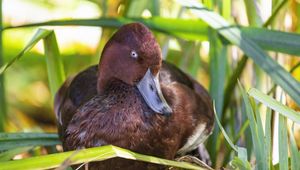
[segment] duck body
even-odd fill
[[[67,80],[58,91],[55,100],[55,109],[58,121],[59,135],[65,151],[106,145],[110,144],[131,150],[140,153],[168,159],[173,159],[176,154],[183,154],[196,148],[200,143],[204,142],[211,132],[214,124],[214,119],[212,106],[210,98],[207,92],[200,84],[173,65],[166,62],[162,62],[159,69],[159,73],[156,74],[158,78],[155,82],[159,81],[158,90],[153,92],[153,94],[161,97],[151,99],[153,88],[146,80],[147,87],[149,85],[150,92],[140,92],[145,88],[127,83],[122,80],[124,78],[114,78],[110,79],[109,84],[99,92],[99,74],[102,74],[100,66],[91,66],[77,75],[72,79]],[[155,169],[161,169],[165,167],[137,161],[127,160],[119,158],[115,158],[105,161],[89,163],[89,169]],[[172,114],[166,109],[162,109],[161,113],[155,111],[166,107],[170,107]],[[162,105],[156,106],[154,102],[161,103],[167,103],[167,105]],[[145,80],[139,79],[139,83]],[[150,95],[150,99],[146,97]],[[161,114],[168,112],[168,114]]]

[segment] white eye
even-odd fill
[[[130,54],[132,56],[130,57],[137,58],[138,56],[138,55],[136,51],[132,50]]]

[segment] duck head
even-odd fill
[[[138,23],[132,23],[123,26],[112,36],[105,46],[100,59],[97,89],[99,94],[103,93],[113,80],[120,80],[125,83],[132,86],[136,86],[150,108],[157,113],[165,115],[171,115],[172,110],[166,101],[161,91],[159,80],[159,73],[162,63],[162,54],[159,46],[150,30],[142,24]]]

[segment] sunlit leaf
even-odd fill
[[[157,17],[147,18],[149,19],[141,18],[127,18],[119,17],[117,18],[110,18],[88,19],[64,20],[59,20],[37,23],[28,24],[16,26],[10,26],[3,29],[21,28],[23,27],[42,26],[46,25],[63,26],[73,25],[84,26],[99,26],[104,27],[117,28],[127,23],[134,22],[139,22],[143,23],[153,30],[178,37],[187,40],[208,40],[208,24],[201,20],[189,19],[178,19]],[[230,32],[235,33],[238,29],[241,35],[246,37],[253,41],[258,45],[265,50],[280,52],[300,56],[300,49],[298,48],[300,45],[300,35],[298,34],[265,29],[264,28],[242,27],[224,25],[226,26],[219,30],[219,32]],[[237,44],[236,40],[229,41],[234,44]]]
[[[54,99],[54,96],[57,91],[64,81],[65,79],[65,75],[62,61],[60,57],[59,51],[56,38],[55,33],[52,31],[48,36],[44,37],[43,41],[44,43],[44,49],[45,53],[48,76],[49,84],[52,96],[52,99]]]
[[[231,165],[234,169],[241,170],[251,170],[251,167],[249,162],[246,163],[239,158],[238,157],[234,157],[232,161],[231,160]]]
[[[51,33],[51,31],[43,29],[38,29],[38,30],[20,53],[9,62],[1,67],[0,70],[0,74],[1,74],[10,66],[19,59],[27,52],[35,46],[33,45],[36,45],[39,41],[47,36]]]
[[[157,164],[175,167],[186,169],[191,169],[200,170],[203,168],[184,162],[178,162],[170,160],[163,159],[151,156],[148,156],[132,152],[132,151],[109,145],[105,146],[74,151],[52,154],[41,156],[28,158],[20,160],[1,162],[0,166],[0,170],[28,170],[47,169],[59,167],[66,159],[70,159],[70,164],[72,165],[90,162],[95,161],[101,161],[117,157],[134,160],[137,160]]]
[[[4,161],[8,161],[12,159],[15,155],[28,151],[34,147],[19,147],[17,148],[12,149],[2,152],[0,152],[0,162]]]
[[[174,19],[157,17],[153,17],[148,19],[140,18],[126,18],[121,17],[117,18],[111,18],[89,19],[67,20],[61,20],[30,24],[11,27],[6,27],[5,29],[25,27],[35,26],[52,25],[69,25],[92,26],[99,26],[104,27],[117,28],[127,23],[135,22],[139,22],[143,23],[155,31],[157,31],[178,37],[183,38],[187,40],[207,40],[207,24],[201,21],[193,19],[192,20],[178,19]]]
[[[300,83],[289,73],[281,66],[274,60],[269,56],[253,41],[237,27],[233,27],[223,18],[218,14],[206,8],[201,4],[194,1],[185,1],[185,3],[180,3],[189,8],[191,12],[201,19],[209,24],[213,28],[217,30],[223,36],[229,41],[234,44],[241,48],[246,55],[252,58],[255,63],[271,77],[273,81],[284,89],[284,91],[292,97],[296,103],[300,105]],[[178,1],[179,3],[182,1]]]
[[[300,123],[300,113],[295,111],[279,102],[272,98],[273,97],[268,96],[265,94],[254,88],[251,88],[248,92],[249,95],[253,97],[260,102],[267,106],[286,117],[298,123]]]

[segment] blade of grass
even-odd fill
[[[271,15],[263,25],[265,27],[266,27],[272,23],[276,17],[279,12],[288,1],[289,0],[282,0],[275,8],[273,11],[272,15]]]
[[[11,149],[18,147],[33,146],[37,146],[41,145],[45,146],[52,145],[60,144],[60,142],[57,134],[45,133],[0,133],[0,151]]]
[[[251,106],[251,102],[250,104],[249,98],[241,84],[239,82],[239,86],[243,99],[245,105],[246,113],[250,123],[250,128],[252,136],[252,140],[254,148],[255,155],[256,157],[257,168],[263,170],[267,168],[268,167],[264,165],[267,164],[264,162],[262,157],[263,155],[263,146],[262,144],[263,140],[259,138],[257,124],[254,116],[254,112],[252,107]]]
[[[2,74],[0,74],[0,132],[3,132],[4,130],[4,124],[6,117],[7,113],[6,106],[6,95],[5,90],[4,75]],[[0,33],[0,68],[4,65],[3,49],[3,41],[2,36],[3,32],[1,28]],[[0,28],[4,27],[3,26],[2,21],[2,0],[0,0]]]
[[[57,20],[39,23],[28,24],[16,26],[5,27],[4,30],[8,29],[17,28],[37,26],[43,26],[47,25],[60,26],[74,25],[85,26],[99,26],[104,27],[117,28],[127,23],[135,22],[139,22],[143,23],[153,30],[187,40],[207,40],[208,27],[207,23],[200,20],[188,19],[177,19],[157,17],[152,17],[147,19],[143,18],[125,18],[120,17],[116,18],[111,18],[89,19],[67,20]],[[228,28],[224,27],[222,32],[227,32],[231,30],[238,29],[240,32],[258,45],[265,50],[269,50],[294,55],[300,56],[300,49],[298,48],[300,45],[300,36],[299,34],[270,30],[261,28],[241,27],[232,26]],[[230,43],[236,44],[234,41]]]
[[[250,168],[250,165],[247,159],[247,150],[245,148],[241,147],[239,147],[235,145],[234,144],[227,134],[225,130],[220,122],[219,117],[218,119],[215,106],[215,102],[214,105],[214,113],[216,120],[217,124],[221,130],[226,140],[232,149],[236,152],[237,152],[238,156],[238,159],[242,161],[245,166]]]
[[[146,0],[138,0],[140,1],[132,0],[134,1],[129,1],[127,5],[126,4],[126,8],[125,13],[126,17],[139,17],[149,4],[147,3],[150,3]]]
[[[132,152],[132,151],[109,145],[106,146],[98,147],[80,150],[78,151],[73,151],[60,153],[28,158],[27,159],[17,160],[13,161],[1,162],[0,166],[0,170],[16,170],[20,169],[24,170],[47,169],[58,167],[67,159],[70,159],[70,163],[71,165],[90,162],[93,161],[99,161],[106,160],[112,158],[118,157],[127,159],[136,160],[157,164],[175,167],[187,169],[192,169],[199,170],[203,168],[193,165],[189,163],[183,162],[178,162],[159,158],[151,156],[148,156]]]
[[[37,26],[51,25],[58,26],[76,25],[85,26],[97,26],[113,28],[117,28],[125,24],[133,22],[140,22],[146,25],[150,28],[156,31],[175,36],[175,37],[182,38],[188,40],[207,40],[207,28],[208,28],[207,24],[203,22],[198,20],[174,19],[169,18],[153,17],[148,19],[140,18],[127,18],[119,17],[117,18],[111,18],[89,19],[67,20],[60,20],[29,24],[24,25],[14,26],[3,28],[6,29],[17,28]]]
[[[261,150],[261,156],[262,160],[261,161],[263,165],[264,169],[266,169],[267,170],[269,165],[267,157],[269,155],[266,152],[266,141],[264,133],[263,125],[262,122],[261,117],[258,106],[257,105],[255,102],[254,98],[251,98],[251,103],[253,110],[255,114],[256,119],[257,131],[258,139],[260,139],[261,140],[257,142],[259,143]],[[269,133],[268,135],[270,135]]]
[[[235,137],[233,142],[236,144],[242,135],[243,134],[244,134],[246,130],[249,126],[249,120],[246,120],[243,124],[242,126]]]
[[[160,14],[160,1],[158,0],[152,0],[151,3],[152,1],[150,8],[149,8],[151,12],[152,16],[159,16]]]
[[[201,43],[195,43],[194,49],[193,50],[191,55],[190,53],[191,59],[192,60],[188,63],[190,63],[188,69],[188,73],[193,77],[197,77],[198,73],[199,67],[201,67],[201,62],[200,57],[198,51],[200,51]]]
[[[279,164],[280,170],[288,170],[288,143],[287,128],[286,117],[282,116],[284,115],[279,114],[279,127],[278,136],[279,154]]]
[[[271,126],[272,116],[272,112],[270,108],[267,108],[266,114],[265,127],[265,146],[266,154],[268,165],[268,169],[271,169],[272,167],[272,131]]]
[[[257,27],[257,26],[261,26],[263,23],[263,22],[260,15],[261,15],[261,13],[258,7],[258,1],[254,0],[247,0],[249,1],[244,1],[245,5],[246,11],[247,16],[249,25]]]
[[[0,75],[3,74],[4,71],[15,62],[19,59],[35,45],[42,39],[49,35],[51,32],[51,31],[43,29],[38,29],[38,30],[34,35],[30,41],[29,41],[25,47],[19,54],[6,64],[0,68]]]
[[[298,57],[300,53],[300,49],[295,47],[297,46],[299,47],[300,38],[299,34],[293,33],[282,32],[282,31],[269,30],[265,28],[258,28],[244,27],[240,30],[242,30],[242,35],[244,35],[253,41],[261,48],[265,50],[274,51],[288,54],[293,55],[298,55]]]
[[[251,167],[249,162],[247,161],[246,163],[241,159],[237,157],[234,157],[230,164],[232,164],[230,165],[234,168],[232,169],[247,170],[251,170]]]
[[[289,136],[290,140],[290,144],[289,147],[290,145],[291,157],[290,155],[291,159],[291,170],[296,170],[300,169],[300,161],[299,163],[300,157],[300,153],[299,153],[297,145],[295,140],[294,133],[294,122],[291,128],[291,132],[290,130],[291,134]]]
[[[227,19],[230,19],[231,15],[232,7],[231,9],[231,4],[232,4],[231,0],[225,0],[221,1],[222,3],[222,16]]]
[[[237,66],[234,70],[233,73],[228,79],[225,90],[224,94],[224,98],[227,100],[224,100],[223,109],[222,108],[223,112],[222,117],[222,123],[225,119],[225,112],[229,105],[231,97],[233,93],[233,91],[237,83],[238,79],[242,73],[247,63],[248,57],[247,58],[244,54],[238,63],[237,62]]]
[[[258,34],[253,34],[253,32],[260,32],[260,29],[252,28],[254,29],[250,31],[249,27],[243,27],[242,30],[245,34],[249,34],[248,36],[259,45],[262,45],[259,47],[269,50],[273,49],[272,50],[276,51],[278,48],[280,51],[277,52],[282,52],[286,49],[288,49],[291,45],[292,44],[288,43],[289,45],[284,48],[280,47],[280,48],[276,47],[276,50],[273,45],[277,46],[277,42],[273,41],[284,39],[282,40],[289,40],[291,39],[285,37],[281,37],[273,38],[274,35],[273,33],[270,33],[270,36],[268,31],[263,34],[257,35]],[[229,102],[230,101],[232,92],[236,85],[237,81],[237,80],[240,76],[243,70],[246,65],[248,57],[244,55],[243,55],[242,59],[239,62],[237,67],[233,72],[232,76],[230,77],[225,89],[225,98],[227,99],[224,103],[223,112],[225,112],[228,106]],[[269,18],[263,25],[264,28],[266,28],[271,24],[278,13],[283,7],[286,1],[287,0],[283,0],[276,8],[272,14]],[[300,50],[297,52],[294,50],[299,48],[294,48],[284,51],[284,53],[285,53],[293,55],[299,55]],[[264,43],[266,39],[266,37],[263,38],[261,37],[266,35],[268,35],[268,37],[272,39],[269,39],[274,42],[271,46],[267,45],[270,43]],[[224,121],[224,117],[223,116],[222,121],[223,122]],[[297,35],[292,36],[296,38]],[[292,43],[294,43],[291,41],[287,41]],[[291,35],[289,34],[284,34],[287,35]],[[271,34],[273,34],[273,36],[271,36]],[[282,51],[280,49],[283,49]],[[225,114],[222,115],[225,116]],[[293,54],[296,53],[298,54]]]
[[[183,4],[194,14],[204,21],[208,23],[211,27],[215,29],[230,42],[240,47],[246,55],[252,58],[254,62],[268,74],[272,79],[275,83],[282,87],[283,90],[300,106],[300,83],[292,77],[290,73],[289,73],[281,66],[274,60],[270,57],[257,45],[245,34],[238,28],[229,26],[231,25],[219,15],[211,11],[206,8],[201,4],[194,1],[187,1],[191,3],[189,5]]]
[[[0,153],[0,162],[4,161],[8,161],[12,159],[15,155],[25,152],[26,152],[33,148],[34,147],[20,147],[18,148],[17,148],[6,151]]]
[[[226,45],[222,45],[218,38],[217,32],[215,30],[211,29],[210,28],[209,35],[209,41],[210,45],[209,54],[210,63],[209,61],[210,67],[210,86],[209,91],[212,98],[216,103],[216,111],[218,118],[222,118],[222,112],[224,97],[224,86],[226,69],[227,51],[227,47]],[[213,133],[209,139],[208,146],[210,153],[212,161],[214,164],[216,161],[216,156],[219,149],[220,144],[220,140],[218,140],[219,133],[219,129],[215,127]]]
[[[258,101],[269,107],[279,113],[297,123],[300,123],[300,113],[293,110],[279,102],[272,98],[273,97],[268,96],[265,94],[254,88],[251,88],[248,92],[249,95],[253,97]]]
[[[235,146],[227,134],[220,122],[218,117],[217,116],[216,108],[215,107],[215,102],[214,104],[214,112],[217,124],[221,130],[226,140],[231,147],[231,148],[237,152],[238,152],[238,147]]]
[[[29,41],[23,50],[15,57],[9,62],[2,67],[0,69],[0,74],[1,74],[10,66],[19,59],[35,45],[42,39],[43,39],[44,43],[45,54],[48,73],[49,84],[51,92],[53,99],[56,92],[65,79],[65,76],[63,67],[62,62],[60,58],[58,47],[55,35],[53,31],[49,30],[42,29],[38,29],[38,31],[34,34],[33,38]]]
[[[55,94],[64,81],[65,79],[65,75],[63,65],[60,56],[56,38],[54,31],[50,31],[52,32],[47,36],[43,38],[45,55],[46,57],[46,61],[48,76],[49,83],[50,89],[52,95],[52,99],[54,99]]]

